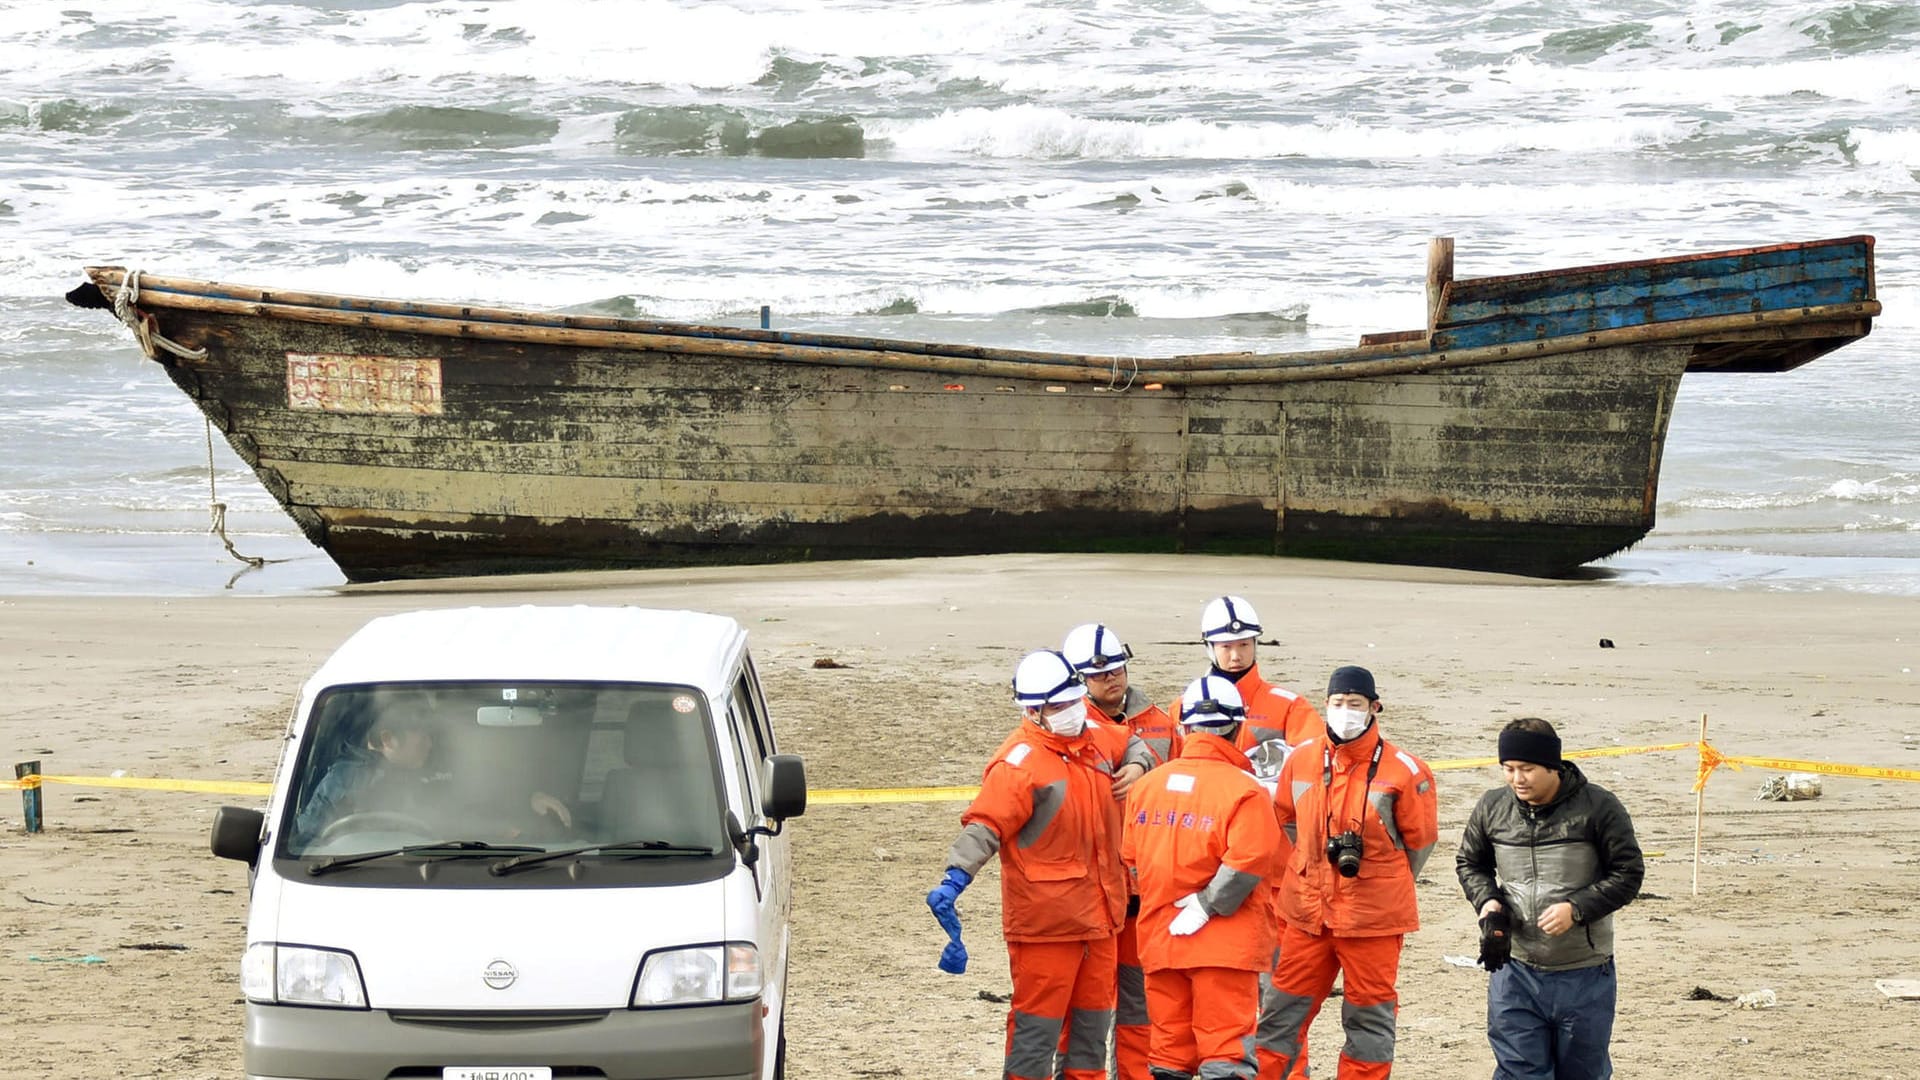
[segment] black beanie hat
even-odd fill
[[[1373,675],[1369,670],[1356,666],[1343,666],[1334,670],[1329,680],[1327,696],[1331,697],[1338,694],[1358,693],[1373,701],[1379,700]]]
[[[1501,731],[1498,738],[1498,757],[1500,762],[1517,761],[1530,763],[1553,769],[1559,769],[1563,762],[1561,754],[1561,741],[1556,732],[1540,732],[1510,727]]]

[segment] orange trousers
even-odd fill
[[[1338,975],[1343,983],[1342,1021],[1346,1038],[1338,1061],[1339,1080],[1385,1080],[1391,1073],[1396,1032],[1398,966],[1404,936],[1357,937],[1307,933],[1284,923],[1281,957],[1273,978],[1280,1064],[1288,1071],[1304,1056],[1306,1034]]]
[[[1150,1059],[1152,1067],[1192,1076],[1208,1066],[1205,1076],[1254,1080],[1257,1074],[1254,1050],[1254,1035],[1259,1005],[1259,979],[1258,972],[1223,968],[1168,968],[1144,973],[1151,1027]]]
[[[1117,989],[1113,1035],[1113,1080],[1149,1080],[1150,1023],[1144,981],[1138,954],[1137,913],[1128,915],[1117,941],[1118,951]]]
[[[1307,1080],[1309,1074],[1307,1034],[1300,1032],[1297,1051],[1290,1070],[1282,1073],[1282,1057],[1276,1048],[1287,1041],[1279,1028],[1283,1021],[1280,999],[1273,987],[1273,980],[1279,964],[1279,951],[1276,947],[1273,969],[1261,976],[1261,1008],[1256,1031],[1256,1055],[1259,1068],[1259,1080],[1286,1080]]]
[[[1106,1051],[1115,1005],[1117,938],[1108,937],[1080,942],[1007,942],[1013,987],[1005,1057],[1005,1076],[1011,1080],[1106,1080]]]

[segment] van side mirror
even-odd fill
[[[806,809],[807,793],[803,758],[794,754],[774,754],[767,758],[763,777],[762,814],[775,822],[803,815]]]
[[[242,807],[222,806],[216,810],[211,828],[210,849],[214,856],[246,862],[251,867],[257,860],[263,835],[265,819],[261,811]]]

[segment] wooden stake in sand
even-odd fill
[[[42,829],[42,792],[38,782],[30,782],[22,785],[23,811],[24,826],[27,833],[39,833]],[[39,760],[16,763],[15,768],[16,779],[25,781],[31,778],[36,781],[41,771]]]
[[[1694,852],[1692,876],[1692,895],[1697,896],[1699,892],[1699,880],[1704,812],[1704,799],[1707,775],[1703,769],[1697,781],[1696,794],[1696,815]],[[1707,735],[1707,714],[1703,713],[1700,722],[1699,749],[1703,765],[1706,757]]]

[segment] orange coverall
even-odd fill
[[[1283,925],[1280,959],[1272,978],[1279,1004],[1280,1068],[1289,1070],[1338,972],[1344,980],[1342,1019],[1346,1035],[1337,1073],[1344,1080],[1384,1080],[1391,1072],[1396,1031],[1398,962],[1404,935],[1419,928],[1414,880],[1437,840],[1437,797],[1433,775],[1425,763],[1382,738],[1377,723],[1355,739],[1342,745],[1325,736],[1296,750],[1281,772],[1274,799],[1278,819],[1295,844],[1278,888]],[[1357,877],[1342,877],[1326,853],[1327,837],[1352,831],[1361,835],[1362,849]]]
[[[1190,730],[1178,758],[1136,782],[1127,799],[1122,858],[1133,873],[1141,901],[1139,943],[1152,1023],[1150,1058],[1153,1067],[1194,1075],[1207,1065],[1206,1076],[1254,1078],[1256,1067],[1251,1051],[1259,997],[1258,977],[1271,961],[1274,929],[1271,878],[1280,834],[1267,792],[1249,773],[1246,756],[1219,736]],[[1211,918],[1190,936],[1174,937],[1169,932],[1182,898],[1197,893]]]
[[[1145,984],[1138,953],[1138,900],[1136,894],[1130,896],[1126,918],[1117,941],[1118,963],[1113,1038],[1114,1080],[1148,1080],[1150,1026],[1145,994]],[[1183,736],[1176,721],[1135,688],[1129,687],[1118,709],[1119,717],[1110,717],[1089,697],[1090,717],[1124,725],[1147,748],[1155,768],[1178,756]]]
[[[1241,750],[1251,752],[1262,742],[1277,739],[1295,747],[1325,735],[1324,718],[1305,697],[1265,681],[1255,663],[1234,682],[1249,713],[1235,743]],[[1276,922],[1276,950],[1261,978],[1262,1003],[1257,1045],[1261,1080],[1280,1080],[1278,1046],[1283,1036],[1278,1029],[1280,1001],[1271,986],[1271,971],[1279,962],[1279,936]],[[1304,1080],[1307,1074],[1307,1050],[1303,1034],[1294,1068],[1286,1076],[1293,1080]],[[1283,834],[1278,864],[1283,867],[1291,853],[1291,842]]]
[[[1248,750],[1267,740],[1282,739],[1290,746],[1297,746],[1325,734],[1324,719],[1316,708],[1305,698],[1289,690],[1266,682],[1255,663],[1234,682],[1248,712],[1235,744],[1243,750]]]
[[[1060,1074],[1069,1080],[1105,1080],[1106,1040],[1115,1003],[1116,939],[1127,905],[1127,883],[1119,860],[1120,808],[1111,791],[1113,773],[1126,761],[1130,735],[1125,729],[1090,718],[1080,735],[1068,739],[1026,722],[1005,740],[985,769],[980,792],[962,816],[963,829],[949,851],[948,864],[974,875],[997,853],[1001,861],[1003,934],[1008,946],[1013,992],[1007,1024],[1005,1075],[1016,1080],[1053,1080],[1057,1047],[1065,1034],[1066,1051]]]

